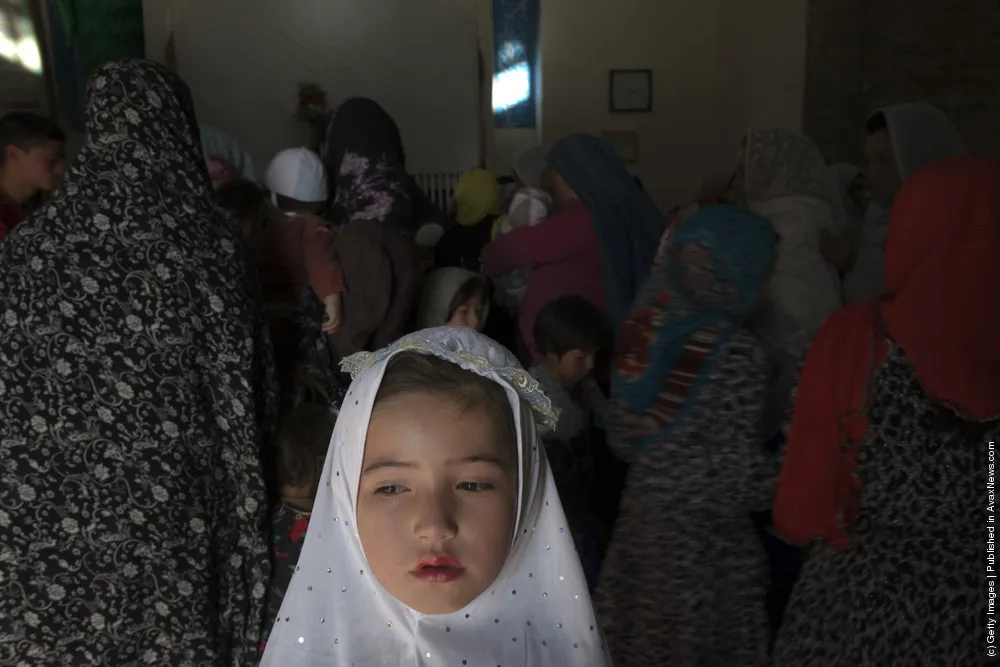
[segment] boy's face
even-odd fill
[[[598,350],[587,351],[583,350],[572,350],[559,357],[550,354],[550,357],[555,364],[559,377],[563,384],[569,387],[574,387],[581,383],[585,378],[592,374],[595,367],[595,362]]]
[[[447,397],[430,394],[403,394],[377,407],[370,422],[357,498],[358,533],[370,569],[380,584],[392,595],[418,613],[433,615],[453,613],[467,606],[492,584],[505,564],[510,547],[516,511],[517,463],[511,443],[501,442],[493,422],[482,410],[463,410]]]
[[[4,155],[4,167],[11,170],[26,186],[30,186],[35,191],[51,192],[56,189],[65,169],[65,161],[64,146],[61,142],[53,140],[26,150],[22,150],[15,146],[8,146]]]

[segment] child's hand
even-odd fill
[[[342,316],[342,295],[339,293],[324,298],[324,305],[326,314],[326,318],[321,327],[322,331],[327,334],[332,334],[337,332],[341,326]]]

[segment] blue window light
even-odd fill
[[[536,128],[536,108],[535,71],[539,22],[539,0],[494,0],[494,42],[496,49],[494,56],[494,74],[492,90],[492,103],[496,128]]]

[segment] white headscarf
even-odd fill
[[[819,248],[822,231],[836,232],[843,224],[838,197],[819,149],[806,137],[782,130],[752,131],[748,136],[745,173],[747,201],[751,210],[770,219],[780,239],[771,276],[762,289],[761,302],[751,321],[751,328],[775,348],[795,358],[803,353],[823,321],[842,305],[839,273],[825,261]]]
[[[427,328],[443,326],[448,324],[448,311],[452,301],[465,284],[472,279],[480,279],[485,291],[486,285],[485,281],[476,273],[459,267],[445,267],[431,272],[424,280],[422,291],[417,311],[417,323],[420,328]],[[489,300],[486,299],[481,317],[481,322],[485,322],[489,312]]]
[[[514,172],[524,185],[531,188],[542,188],[543,173],[547,167],[546,157],[548,153],[548,148],[538,145],[521,152],[515,159],[512,166]]]
[[[930,163],[940,159],[963,156],[969,154],[965,143],[947,115],[935,107],[922,103],[913,103],[886,107],[874,112],[884,114],[897,165],[904,183],[914,173]]]
[[[888,107],[879,110],[885,117],[895,159],[902,181],[907,181],[912,174],[936,160],[966,155],[968,150],[957,130],[946,115],[935,107],[920,102]],[[878,296],[882,293],[885,244],[889,229],[891,211],[885,211],[871,204],[866,212],[860,229],[856,262],[843,280],[844,303],[859,303]]]
[[[345,361],[345,369],[355,373],[332,439],[302,554],[263,657],[263,667],[329,666],[408,667],[412,665],[599,666],[609,665],[584,577],[535,425],[551,427],[558,418],[534,381],[506,349],[478,333],[465,328],[443,327],[414,333],[375,353],[360,353]],[[513,544],[505,565],[495,582],[467,607],[456,613],[434,616],[417,613],[389,594],[372,575],[356,531],[356,498],[373,404],[389,359],[404,350],[432,354],[498,383],[505,389],[518,426],[519,494]]]

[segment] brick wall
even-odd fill
[[[830,161],[862,159],[862,124],[870,111],[886,104],[927,100],[949,114],[974,152],[1000,157],[1000,2],[995,0],[810,0],[808,31],[807,74],[803,121],[804,130],[817,141]]]

